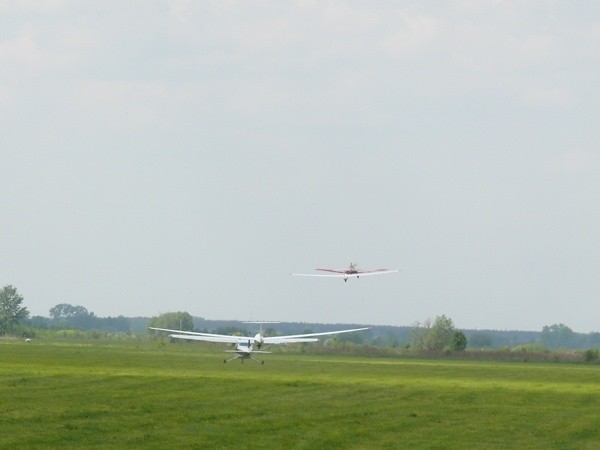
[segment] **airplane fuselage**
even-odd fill
[[[250,343],[238,343],[237,345],[236,343],[235,353],[240,355],[241,356],[249,357],[253,349],[253,345]]]
[[[236,355],[229,359],[225,359],[223,363],[227,363],[236,359],[240,359],[242,364],[244,361],[244,359],[251,359],[261,364],[264,364],[264,361],[258,360],[251,355],[254,353],[271,353],[267,351],[255,350],[254,351],[252,341],[248,340],[249,341],[240,342],[236,343],[234,350],[225,350],[225,352],[232,353]],[[259,350],[263,342],[263,338],[261,334],[257,334],[254,339],[256,340],[256,345]]]

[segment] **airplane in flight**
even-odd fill
[[[215,334],[150,327],[150,329],[160,331],[170,332],[169,337],[173,338],[221,343],[235,344],[234,350],[223,350],[226,352],[235,354],[232,358],[223,360],[225,364],[241,357],[242,364],[245,359],[251,359],[263,365],[264,361],[256,359],[251,355],[258,354],[268,354],[272,352],[266,350],[272,345],[311,342],[315,342],[319,341],[318,336],[325,336],[358,331],[368,330],[368,327],[364,328],[352,329],[324,332],[282,336],[263,336],[262,324],[267,323],[279,323],[277,322],[243,322],[246,323],[261,323],[260,331],[253,337],[248,337],[228,335]],[[254,350],[255,345],[258,350]],[[265,349],[260,349],[265,345]]]
[[[358,270],[356,263],[350,263],[349,267],[345,269],[334,269],[320,268],[314,269],[320,271],[331,272],[327,274],[301,274],[293,273],[289,275],[296,276],[323,277],[338,277],[343,278],[346,283],[348,278],[353,277],[358,278],[362,276],[377,275],[399,272],[399,270],[378,269],[372,270]]]

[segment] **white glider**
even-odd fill
[[[235,353],[234,357],[228,360],[224,360],[226,363],[237,358],[241,358],[243,364],[244,358],[252,359],[262,364],[265,361],[259,361],[253,358],[251,354],[272,352],[260,349],[264,345],[268,346],[274,345],[298,343],[315,342],[319,341],[318,337],[367,330],[368,327],[364,328],[352,329],[295,335],[279,336],[263,336],[262,325],[260,331],[253,337],[236,336],[206,333],[149,327],[153,330],[169,332],[171,338],[202,341],[221,343],[235,344],[235,350],[225,350],[225,352],[231,353]],[[254,345],[260,350],[253,350]],[[249,322],[252,323],[267,323],[265,322]]]

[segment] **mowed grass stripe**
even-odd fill
[[[100,342],[83,345],[61,345],[0,343],[0,395],[2,399],[0,446],[39,447],[137,447],[154,448],[179,447],[242,448],[328,448],[334,446],[348,448],[403,447],[440,448],[531,447],[594,448],[600,441],[596,424],[600,423],[600,372],[596,366],[536,364],[384,359],[284,353],[269,355],[264,367],[250,362],[225,365],[214,347],[175,344],[139,343],[108,344]]]

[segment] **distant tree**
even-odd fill
[[[17,289],[11,285],[5,285],[0,292],[0,336],[10,331],[13,331],[20,321],[28,317],[29,313],[26,307],[20,306],[23,300],[22,296],[18,294]]]
[[[102,327],[98,318],[93,312],[89,312],[85,307],[78,305],[73,305],[65,303],[60,303],[48,310],[53,321],[53,325],[60,328],[68,328],[89,329],[100,328]]]
[[[73,306],[65,303],[61,303],[54,306],[54,307],[50,308],[49,313],[51,318],[56,321],[69,317],[71,313]]]
[[[428,319],[423,323],[417,322],[413,324],[413,327],[408,337],[409,344],[409,348],[416,350],[426,350],[426,339],[430,330],[432,325],[432,320]]]
[[[361,333],[351,333],[336,335],[328,339],[333,339],[340,343],[351,343],[359,345],[364,344],[365,340],[368,334],[363,332]]]
[[[170,329],[186,331],[192,331],[194,327],[192,316],[186,312],[167,312],[151,318],[148,325],[150,327]]]
[[[69,304],[65,303],[61,303],[49,309],[50,316],[57,321],[63,319],[69,319],[74,317],[78,317],[87,316],[90,314],[86,308],[82,306],[76,306]]]
[[[586,362],[590,362],[594,361],[598,359],[600,355],[600,351],[597,349],[587,349],[587,350],[583,352],[583,357]]]
[[[269,327],[264,330],[263,335],[266,337],[273,337],[278,335],[278,333],[276,329],[272,327]]]
[[[131,327],[129,319],[121,315],[117,317],[112,317],[98,318],[98,321],[102,329],[111,331],[124,332],[131,332]]]
[[[593,348],[596,347],[600,347],[600,332],[592,332],[587,335],[587,347]]]
[[[470,347],[477,348],[481,349],[482,348],[492,347],[493,343],[493,337],[488,333],[478,332],[472,334],[469,339],[469,343]]]
[[[251,332],[247,329],[240,326],[230,325],[218,327],[210,332],[216,334],[238,336],[250,336]]]
[[[450,344],[450,349],[456,351],[463,351],[466,349],[468,341],[466,336],[463,331],[457,330],[452,334],[452,338]]]
[[[51,324],[50,325],[51,320],[50,318],[42,316],[33,316],[31,317],[25,321],[27,325],[33,328],[49,328]]]
[[[452,337],[455,330],[452,320],[444,315],[435,317],[437,318],[433,322],[429,319],[422,324],[417,323],[413,328],[409,336],[409,347],[415,350],[441,350],[446,348],[450,348]]]
[[[540,336],[540,342],[547,348],[556,348],[563,347],[567,348],[570,347],[573,341],[575,334],[572,329],[561,323],[559,324],[554,324],[550,326],[544,326]]]
[[[444,315],[440,316],[437,316],[435,321],[431,327],[425,338],[425,348],[431,350],[441,350],[449,346],[451,342],[453,334],[455,330],[452,320]]]

